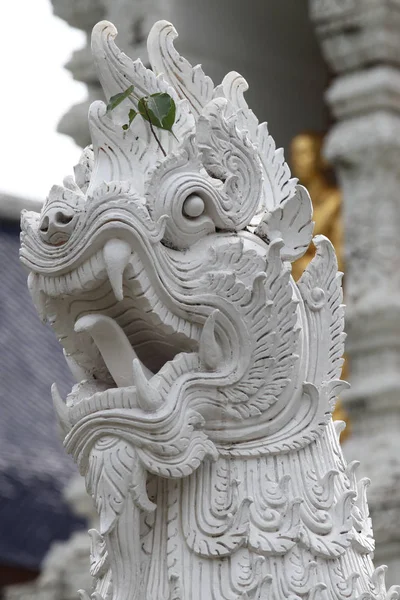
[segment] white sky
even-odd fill
[[[44,199],[53,184],[62,182],[63,177],[72,172],[72,167],[77,163],[81,149],[67,136],[56,133],[57,122],[72,105],[83,100],[87,93],[84,85],[73,80],[71,74],[63,68],[73,51],[82,47],[85,41],[85,33],[72,28],[65,22],[53,15],[50,0],[16,0],[12,2],[6,2],[3,8],[3,24],[0,39],[0,71],[1,75],[0,100],[0,192],[6,192],[30,198]]]

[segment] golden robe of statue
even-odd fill
[[[329,168],[322,155],[323,136],[315,133],[307,132],[297,135],[292,141],[290,151],[292,175],[299,178],[299,182],[307,188],[310,194],[313,206],[313,218],[315,222],[314,235],[324,234],[333,243],[337,255],[339,271],[343,271],[343,231],[341,213],[341,194],[339,190],[331,181]],[[304,270],[315,254],[315,247],[311,244],[305,255],[292,264],[292,275],[296,281],[300,278]],[[344,420],[347,425],[346,430],[341,435],[341,442],[351,433],[347,414],[344,410],[340,401],[338,401],[333,416],[334,420]],[[345,362],[342,372],[342,378],[346,379],[347,370]]]
[[[322,147],[323,137],[315,133],[301,133],[292,140],[291,147],[291,166],[292,174],[299,179],[299,182],[307,188],[310,194],[313,206],[313,217],[315,222],[314,235],[322,234],[329,238],[336,250],[339,271],[343,271],[343,247],[341,209],[341,194],[337,187],[331,183],[329,169],[322,155]],[[313,257],[315,252],[314,247],[311,245],[306,253],[292,265],[292,272],[294,279],[298,280],[306,267]]]

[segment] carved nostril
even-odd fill
[[[46,215],[42,221],[42,222],[40,226],[40,231],[43,233],[47,233],[49,228],[49,219]]]
[[[77,193],[78,188],[68,180],[67,182],[69,187],[53,186],[51,189],[40,218],[38,229],[38,233],[42,241],[53,246],[60,246],[68,242],[72,235],[76,224],[77,218],[80,213],[80,208],[84,198],[81,192]]]
[[[57,246],[64,244],[68,241],[74,227],[74,214],[67,210],[60,210],[50,209],[42,219],[39,228],[40,235],[45,242]]]
[[[71,222],[73,218],[73,215],[69,215],[59,211],[55,215],[55,223],[61,225],[65,225]]]

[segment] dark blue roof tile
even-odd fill
[[[28,293],[26,284],[27,274],[19,261],[19,228],[15,223],[3,222],[0,226],[0,561],[4,564],[15,564],[32,568],[40,563],[52,540],[65,538],[76,526],[82,526],[82,522],[73,516],[62,500],[62,490],[76,469],[72,460],[62,448],[52,404],[50,389],[52,383],[56,381],[62,394],[66,394],[73,383],[64,359],[61,348],[52,331],[40,322]]]

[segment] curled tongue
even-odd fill
[[[115,320],[102,314],[96,314],[94,313],[83,316],[76,321],[74,329],[77,333],[86,332],[90,334],[98,348],[110,373],[118,387],[127,387],[135,385],[134,370],[131,365],[136,358],[139,362],[145,377],[149,379],[153,376],[152,372],[140,362],[125,333]]]

